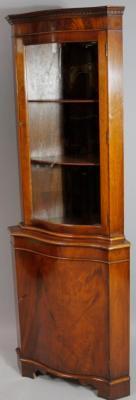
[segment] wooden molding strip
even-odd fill
[[[103,6],[101,7],[81,8],[64,9],[48,10],[44,10],[27,13],[22,14],[10,15],[6,17],[6,18],[10,24],[16,24],[20,22],[28,22],[32,20],[36,20],[50,18],[50,19],[55,18],[55,19],[60,18],[68,18],[76,16],[76,17],[81,16],[81,17],[92,16],[112,16],[123,15],[124,10],[124,6]]]

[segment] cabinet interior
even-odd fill
[[[58,223],[83,225],[100,224],[100,154],[99,131],[99,95],[98,72],[98,45],[96,41],[91,42],[63,43],[50,43],[26,46],[25,50],[26,66],[26,85],[30,142],[31,173],[32,181],[32,193],[33,219],[46,220]]]

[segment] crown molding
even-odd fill
[[[10,24],[25,23],[29,22],[33,20],[53,19],[64,18],[80,17],[93,16],[91,17],[100,16],[98,17],[105,16],[122,16],[124,11],[125,7],[121,6],[104,6],[100,7],[82,8],[61,9],[51,10],[44,10],[27,13],[12,15],[7,16],[6,18],[7,20]]]

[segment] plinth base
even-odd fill
[[[87,385],[97,390],[98,397],[104,398],[110,400],[118,399],[130,395],[130,378],[128,377],[124,377],[117,380],[109,381],[102,378],[99,378],[91,376],[85,376],[69,374],[54,370],[45,365],[35,361],[21,358],[20,351],[21,350],[17,349],[18,363],[23,377],[28,377],[34,379],[36,375],[40,372],[42,374],[47,374],[61,378],[65,379],[69,379],[78,380],[81,385]]]

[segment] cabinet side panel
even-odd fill
[[[12,237],[12,267],[13,277],[14,293],[15,306],[16,320],[17,337],[17,344],[19,348],[21,345],[20,328],[20,322],[18,306],[18,283],[16,271],[16,260],[14,248],[14,241]]]
[[[109,279],[110,287],[109,285],[110,300],[109,298],[110,305],[109,309],[110,315],[110,371],[111,379],[115,379],[120,376],[120,377],[129,375],[129,261],[125,261],[119,263],[111,264],[109,274]]]
[[[124,225],[124,205],[123,178],[123,113],[122,85],[122,35],[121,31],[109,31],[108,34],[108,86],[109,100],[108,104],[109,108],[109,165],[110,203],[110,232],[111,236],[123,233]]]
[[[16,266],[18,286],[18,297],[21,333],[21,353],[23,358],[33,360],[42,363],[55,370],[67,373],[101,377],[108,377],[108,310],[107,301],[108,297],[107,293],[108,289],[108,268],[104,263],[87,261],[81,261],[55,258],[36,254],[31,251],[16,250]]]

